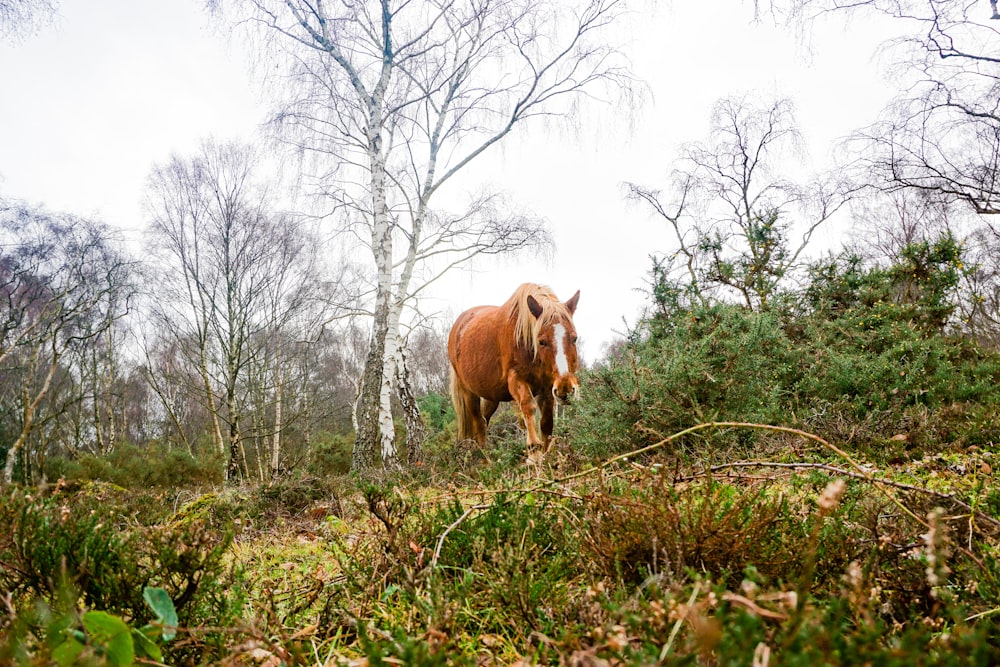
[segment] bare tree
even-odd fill
[[[273,238],[271,249],[259,271],[270,278],[260,283],[263,323],[261,353],[254,356],[252,363],[267,380],[257,383],[259,393],[267,395],[268,401],[263,410],[271,415],[270,430],[265,434],[269,440],[268,457],[258,451],[258,459],[267,459],[269,476],[276,476],[282,468],[282,435],[287,426],[298,417],[293,386],[302,380],[295,370],[302,367],[293,359],[305,347],[316,343],[331,314],[326,306],[332,296],[344,289],[342,276],[332,281],[324,281],[319,267],[318,240],[303,228],[302,223],[284,219],[282,233]]]
[[[1000,40],[1000,17],[994,0],[776,0],[769,4],[786,9],[791,20],[802,24],[834,13],[886,16],[893,18],[905,36],[886,43],[896,70],[895,80],[909,82],[875,124],[856,133],[855,147],[872,183],[881,188],[918,190],[946,201],[961,201],[979,215],[1000,215],[1000,57],[995,46]]]
[[[716,104],[712,116],[709,142],[690,143],[683,147],[669,192],[631,183],[626,184],[628,197],[650,207],[654,213],[668,223],[678,246],[670,265],[659,264],[681,272],[694,298],[705,301],[714,294],[734,293],[748,309],[766,308],[780,282],[796,267],[814,232],[847,202],[851,191],[833,174],[817,178],[810,182],[795,182],[774,172],[778,156],[797,149],[800,141],[790,100],[784,99],[759,107],[744,98],[724,98]],[[800,236],[792,243],[793,228]]]
[[[15,411],[14,440],[6,444],[2,483],[12,482],[15,466],[40,421],[40,409],[56,385],[62,383],[75,384],[74,374],[67,368],[70,360],[85,360],[87,347],[107,334],[117,320],[127,313],[130,299],[129,282],[131,264],[113,242],[109,231],[100,224],[72,216],[52,214],[22,205],[0,201],[0,373],[3,377],[4,405]],[[64,413],[70,404],[80,401],[80,395],[74,388],[72,397],[50,408],[50,417]],[[95,429],[101,419],[91,424]]]
[[[896,261],[907,247],[933,238],[937,238],[950,231],[957,237],[963,236],[955,221],[963,217],[957,214],[955,205],[950,205],[922,191],[904,191],[888,192],[857,199],[852,206],[852,212],[855,223],[855,243],[863,256],[879,261]]]
[[[310,0],[243,0],[251,21],[259,25],[271,51],[284,50],[293,75],[287,101],[275,120],[284,138],[305,153],[322,156],[324,170],[317,175],[316,185],[348,224],[347,229],[371,252],[374,272],[371,338],[357,406],[358,430],[352,468],[363,473],[399,466],[390,407],[394,379],[399,376],[400,321],[422,288],[447,270],[478,255],[542,247],[549,241],[540,221],[499,209],[496,196],[476,197],[465,212],[449,216],[431,207],[433,196],[458,173],[527,119],[564,115],[588,96],[627,89],[631,80],[614,50],[599,40],[624,11],[624,0],[447,0],[390,0],[332,3]]]
[[[267,190],[258,182],[256,156],[252,148],[235,144],[218,145],[208,141],[197,156],[188,160],[177,157],[154,169],[149,184],[148,209],[151,217],[150,236],[152,256],[160,262],[153,310],[200,378],[204,404],[209,413],[214,447],[227,464],[227,477],[247,474],[241,428],[246,403],[247,373],[264,346],[278,339],[277,331],[287,328],[314,295],[317,286],[310,276],[314,247],[294,220],[274,212]],[[167,397],[162,387],[157,390],[162,399]],[[271,360],[281,365],[280,355]]]
[[[0,0],[0,37],[11,37],[27,33],[35,29],[43,22],[53,15],[56,11],[58,0]]]

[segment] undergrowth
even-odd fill
[[[110,487],[57,489],[41,496],[10,489],[0,512],[0,573],[8,597],[1,621],[4,654],[24,664],[43,664],[51,658],[52,635],[72,630],[86,610],[104,609],[135,628],[151,619],[140,593],[147,584],[161,586],[175,603],[180,617],[178,637],[164,647],[164,662],[217,663],[240,657],[294,664],[573,664],[890,664],[995,664],[1000,658],[998,528],[990,513],[997,501],[984,455],[941,461],[925,478],[885,485],[890,469],[853,473],[843,461],[833,467],[729,467],[719,459],[715,471],[682,463],[665,448],[589,468],[559,442],[540,468],[509,470],[490,487],[464,484],[447,491],[404,481],[347,492],[342,482],[324,492],[313,478],[291,479],[269,488],[204,495],[144,526],[135,521],[134,498]],[[934,479],[943,482],[933,494],[917,485]]]

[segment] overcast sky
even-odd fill
[[[668,231],[640,208],[627,205],[621,193],[623,181],[662,186],[679,144],[705,139],[712,104],[723,96],[755,92],[763,99],[791,97],[812,160],[804,169],[825,167],[834,141],[873,120],[892,92],[874,58],[884,27],[870,22],[819,26],[807,45],[790,31],[752,23],[752,2],[679,0],[647,3],[658,9],[632,26],[629,50],[637,76],[649,84],[652,99],[632,114],[608,114],[571,132],[530,126],[504,141],[501,149],[472,165],[462,184],[489,183],[509,192],[516,203],[548,219],[557,245],[552,260],[483,263],[438,288],[434,307],[452,315],[471,305],[503,302],[521,281],[549,283],[562,298],[583,291],[576,319],[587,360],[597,358],[603,344],[623,330],[623,318],[633,324],[645,297],[640,292],[650,265],[649,254],[673,249]],[[102,220],[137,238],[144,225],[140,206],[143,186],[152,165],[174,154],[191,154],[205,137],[253,139],[265,113],[245,62],[202,10],[204,0],[62,0],[58,16],[34,36],[0,44],[0,195]],[[819,243],[836,244],[844,226],[830,229]]]

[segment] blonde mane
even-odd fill
[[[518,288],[508,302],[509,316],[514,325],[514,335],[518,346],[530,349],[534,357],[538,355],[538,339],[540,331],[544,328],[555,324],[564,319],[571,319],[570,312],[549,287],[526,282]],[[542,313],[538,318],[534,317],[528,306],[528,295],[533,296],[542,308]]]

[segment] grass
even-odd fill
[[[934,453],[895,465],[871,462],[864,452],[849,454],[815,436],[771,427],[704,425],[663,439],[667,443],[591,465],[560,440],[541,465],[493,464],[476,473],[476,457],[470,452],[466,468],[424,470],[418,480],[353,490],[339,479],[324,493],[317,479],[287,480],[271,487],[199,494],[172,514],[158,516],[131,511],[150,498],[104,493],[122,517],[146,516],[148,530],[167,525],[187,536],[188,561],[155,551],[162,563],[209,565],[217,582],[180,615],[188,620],[164,652],[167,663],[348,664],[554,664],[989,665],[1000,661],[1000,575],[994,453],[984,448]],[[58,599],[16,586],[17,545],[0,536],[0,555],[8,603],[0,618],[4,656],[24,664],[46,664],[52,627],[33,615],[39,600],[58,607]],[[693,463],[673,445],[695,438],[703,451],[719,438],[726,454],[735,429],[756,429],[768,457]],[[500,439],[492,460],[517,460],[519,442]],[[56,517],[81,490],[61,490],[48,497]],[[234,536],[220,564],[200,556],[221,544],[227,528]],[[25,520],[7,512],[1,536]],[[87,604],[74,596],[76,613]],[[95,648],[92,664],[104,664]]]

